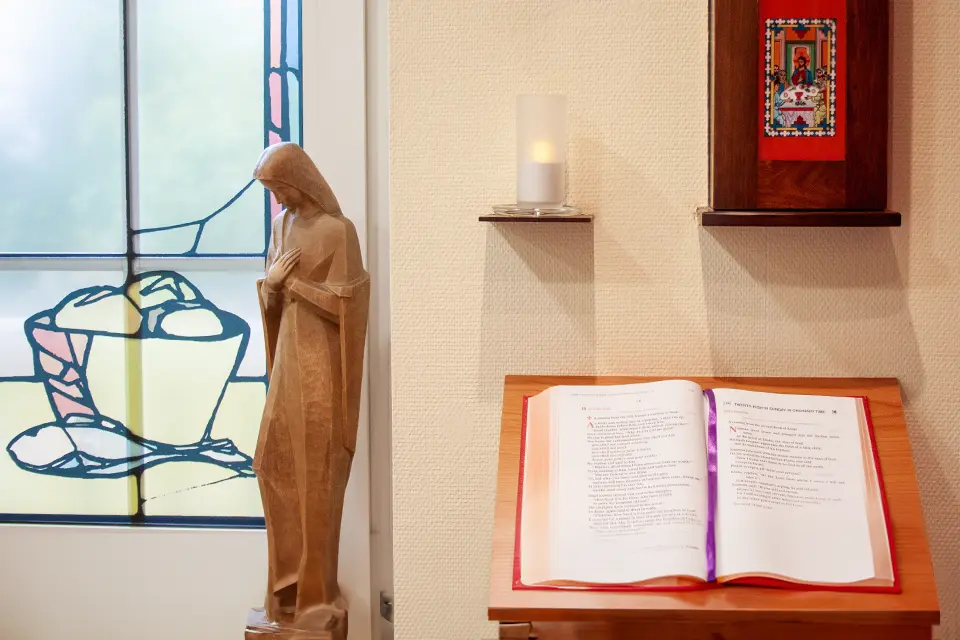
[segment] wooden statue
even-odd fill
[[[343,215],[333,192],[307,154],[296,144],[284,142],[265,149],[253,174],[285,208],[273,222],[264,278],[257,283],[265,333],[269,385],[253,467],[259,482],[267,532],[269,563],[265,611],[253,611],[246,630],[246,640],[283,638],[344,640],[347,628],[347,608],[337,583],[339,540],[344,496],[357,439],[364,346],[368,315],[370,279],[363,266],[360,245],[354,225]]]

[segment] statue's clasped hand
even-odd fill
[[[298,247],[286,252],[278,259],[273,264],[270,268],[264,283],[264,285],[268,292],[275,293],[281,290],[285,282],[299,261],[301,251]]]

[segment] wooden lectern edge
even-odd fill
[[[940,613],[914,467],[903,414],[900,384],[896,378],[739,378],[729,377],[539,376],[509,375],[505,377],[498,466],[498,483],[488,613],[490,621],[580,621],[689,622],[715,624],[746,622],[803,622],[829,624],[901,625],[939,625]],[[519,424],[517,408],[506,405],[555,385],[623,384],[664,379],[688,379],[709,388],[727,386],[780,392],[866,396],[873,411],[883,475],[887,490],[903,592],[898,595],[811,591],[795,592],[747,587],[732,587],[674,594],[662,593],[615,593],[512,590],[513,536],[515,529],[516,490]]]
[[[719,611],[706,607],[699,609],[684,608],[634,609],[613,610],[591,609],[574,610],[554,607],[532,608],[519,610],[508,606],[504,608],[488,606],[488,621],[510,624],[519,624],[516,619],[534,622],[594,622],[629,623],[661,623],[666,622],[717,625],[753,623],[818,624],[838,625],[903,626],[931,626],[940,624],[940,612],[918,611],[891,611],[867,609],[832,610],[800,609],[738,609],[734,611]]]

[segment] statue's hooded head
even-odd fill
[[[297,192],[301,198],[309,199],[322,213],[337,215],[341,213],[339,204],[333,192],[311,159],[301,147],[291,142],[281,142],[264,149],[252,176],[277,195],[279,201],[287,207],[296,208],[301,202],[283,201],[296,199],[296,194],[288,193],[291,189]],[[286,197],[281,197],[281,193],[287,193]]]

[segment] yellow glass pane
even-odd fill
[[[259,271],[241,272],[199,271],[183,272],[145,271],[128,286],[128,294],[142,312],[144,325],[136,348],[140,387],[134,403],[140,413],[131,418],[145,439],[166,451],[169,459],[145,470],[140,481],[145,516],[261,517],[260,498],[251,466],[266,392],[263,370],[262,336],[255,285]],[[255,352],[250,353],[253,334],[262,337]]]

